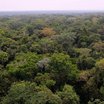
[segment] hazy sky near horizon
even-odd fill
[[[0,0],[0,11],[25,11],[30,10],[28,11],[33,10],[104,10],[104,0]]]

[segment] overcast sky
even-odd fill
[[[0,0],[0,11],[20,11],[35,10],[104,10],[104,0]]]

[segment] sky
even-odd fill
[[[46,10],[50,11],[48,10],[89,10],[93,11],[91,10],[100,11],[98,10],[104,11],[104,0],[0,0],[0,11],[29,11]]]

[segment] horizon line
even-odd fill
[[[104,12],[104,10],[4,10],[0,11],[1,12],[39,12],[37,11],[41,12],[54,11],[60,11],[58,12],[64,11],[68,12],[73,11],[80,11],[93,12]]]

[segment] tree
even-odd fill
[[[55,35],[56,32],[53,30],[53,28],[46,27],[42,29],[40,34],[41,34],[42,37],[49,37],[53,35]]]
[[[29,52],[27,53],[21,53],[17,55],[14,61],[7,65],[7,69],[9,73],[18,79],[29,79],[33,77],[34,77],[34,74],[35,76],[38,70],[37,69],[37,63],[39,60],[39,56],[38,55],[34,53]]]
[[[35,83],[25,82],[17,82],[16,84],[16,82],[12,84],[9,91],[8,90],[8,95],[7,95],[4,97],[2,102],[0,103],[3,104],[25,104],[27,100],[31,97],[35,89],[36,85]]]
[[[54,53],[51,57],[50,61],[51,59],[50,64],[49,62],[51,72],[54,73],[54,76],[57,82],[57,83],[62,84],[68,81],[68,80],[73,81],[76,79],[78,71],[76,65],[74,64],[72,64],[71,60],[69,56],[70,55],[68,55],[61,53]]]
[[[100,70],[104,70],[104,59],[99,60],[96,64],[96,68]]]
[[[74,54],[73,53],[73,45],[75,41],[75,34],[73,33],[62,33],[64,34],[56,35],[55,35],[51,37],[53,41],[54,40],[57,44],[57,48],[58,46],[57,50],[60,52],[61,51],[62,52],[63,51],[69,54],[70,55]]]
[[[12,79],[9,74],[6,70],[0,70],[0,100],[1,102],[1,98],[6,95],[10,87],[13,80]]]
[[[87,48],[75,48],[74,51],[75,49],[76,53],[78,53],[80,57],[89,57],[91,52],[91,49]]]
[[[40,53],[38,54],[52,53],[56,51],[57,51],[58,47],[57,49],[57,43],[49,38],[43,38],[37,42],[35,42],[31,45],[30,50],[33,52]]]
[[[50,59],[47,57],[46,57],[42,59],[37,62],[37,67],[38,65],[39,72],[43,73],[47,72],[49,65]]]
[[[88,104],[104,104],[104,101],[99,100],[101,99],[96,99],[93,101],[89,101]]]
[[[5,33],[5,31],[1,29],[0,30],[0,35],[4,35]]]
[[[38,85],[45,85],[49,88],[51,89],[55,84],[56,83],[51,77],[49,73],[43,73],[45,74],[38,73],[34,80]]]
[[[56,48],[57,50],[57,46],[56,42],[55,42],[52,40],[48,38],[44,38],[40,40],[39,43],[41,53],[51,53],[55,52]]]
[[[104,74],[104,59],[102,59],[96,62],[96,68],[95,79],[98,86],[99,87],[101,87],[104,83],[104,76],[103,78]]]
[[[8,53],[10,59],[13,59],[18,49],[18,45],[17,41],[13,40],[13,39],[1,36],[0,37],[0,50],[1,50]]]
[[[77,65],[80,70],[84,70],[93,68],[95,65],[95,60],[91,57],[81,56],[83,57],[79,57],[77,63]]]
[[[103,84],[100,88],[101,98],[103,101],[104,99],[104,86]]]
[[[104,42],[97,42],[93,44],[92,45],[93,54],[92,54],[95,58],[99,58],[99,59],[104,57],[104,53],[103,55],[104,49]]]
[[[0,64],[4,65],[8,60],[9,56],[8,57],[8,53],[1,51],[0,52]]]
[[[28,82],[21,81],[23,82],[17,82],[13,83],[9,91],[8,92],[8,93],[3,99],[1,102],[1,104],[61,104],[61,99],[56,95],[51,92],[47,87],[43,86],[38,86],[34,83]]]
[[[79,97],[74,90],[72,86],[68,85],[65,85],[61,93],[61,91],[59,92],[56,93],[60,96],[60,97],[62,100],[62,104],[79,104]]]
[[[104,59],[99,60],[96,64],[96,70],[95,77],[96,83],[98,87],[100,89],[99,93],[100,92],[99,96],[101,93],[101,99],[104,100]]]

